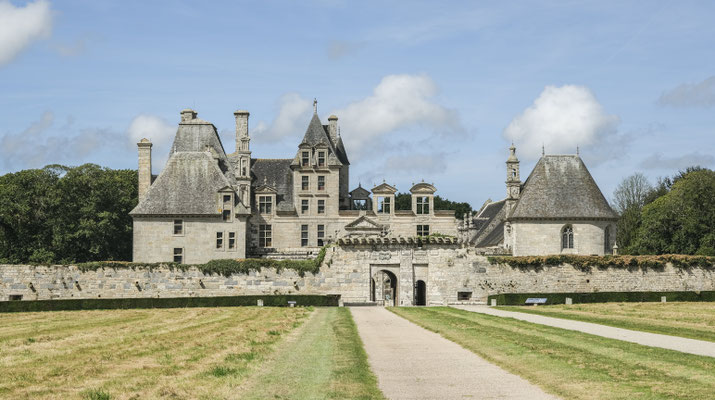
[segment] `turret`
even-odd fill
[[[251,179],[250,170],[251,166],[250,135],[249,137],[248,125],[249,111],[239,110],[234,112],[236,123],[236,143],[237,165],[236,178],[239,188],[239,196],[241,201],[249,210],[251,206],[251,198],[250,187]]]
[[[151,152],[152,144],[149,139],[144,138],[139,142],[137,143],[138,149],[138,197],[140,201],[144,198],[151,184],[152,173],[151,156]]]
[[[510,209],[515,205],[520,195],[521,184],[519,172],[519,161],[515,153],[516,149],[513,143],[509,149],[510,154],[506,162],[506,167],[507,177],[506,181],[507,197],[507,203]]]

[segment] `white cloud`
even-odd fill
[[[606,153],[605,147],[622,148],[628,141],[627,137],[618,133],[617,129],[620,119],[617,115],[608,115],[587,86],[566,85],[561,87],[547,86],[533,104],[512,120],[504,131],[503,136],[517,145],[519,156],[528,159],[534,159],[540,156],[543,144],[547,154],[575,153],[577,145],[584,150],[600,148]],[[607,152],[612,159],[619,154],[612,149]],[[602,159],[595,161],[606,161]]]
[[[302,135],[307,127],[309,121],[312,109],[312,101],[301,97],[298,93],[288,93],[281,96],[279,103],[279,110],[277,115],[270,125],[262,121],[258,122],[255,128],[251,129],[251,135],[257,142],[268,142],[278,140],[288,136],[295,135],[298,131]]]
[[[136,145],[141,139],[146,138],[152,141],[153,144],[161,147],[167,145],[174,138],[176,131],[176,126],[170,124],[165,120],[157,116],[145,114],[140,114],[133,119],[127,131],[128,138],[132,147],[136,147]]]
[[[715,156],[708,154],[703,154],[699,152],[695,152],[684,155],[672,157],[667,157],[660,153],[653,154],[645,159],[640,163],[641,167],[649,169],[662,169],[675,170],[684,169],[688,167],[695,166],[708,167],[715,164]]]
[[[678,107],[710,107],[715,106],[715,76],[711,76],[701,82],[693,84],[682,84],[670,90],[663,93],[658,100],[658,104],[662,105]]]
[[[372,95],[350,104],[345,108],[332,112],[338,116],[343,140],[348,148],[351,160],[356,160],[363,156],[367,149],[373,153],[380,145],[379,141],[394,132],[406,128],[418,126],[425,126],[441,134],[461,132],[462,128],[456,111],[443,107],[435,102],[434,98],[438,92],[438,87],[428,75],[386,75],[375,88]]]
[[[19,53],[33,42],[40,39],[49,37],[51,33],[52,23],[52,18],[49,1],[39,0],[33,3],[29,3],[24,7],[16,7],[8,1],[4,1],[0,0],[0,65],[6,64],[13,60]]]

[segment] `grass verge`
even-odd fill
[[[62,311],[50,313],[22,313],[0,314],[0,386],[0,398],[15,399],[132,399],[136,398],[165,399],[213,399],[232,398],[233,389],[246,380],[286,333],[298,327],[311,312],[310,308],[290,308],[247,307],[243,308],[209,308],[90,311]]]
[[[611,303],[591,304],[555,305],[536,307],[497,307],[498,309],[594,323],[627,329],[670,335],[715,342],[715,303],[706,302],[702,303],[684,302],[680,303]]]
[[[616,340],[516,320],[485,315],[446,307],[426,308],[391,308],[392,312],[437,333],[461,345],[489,361],[538,385],[547,391],[568,399],[697,399],[710,398],[715,391],[715,359],[633,344]]]
[[[318,309],[297,335],[289,338],[283,343],[262,371],[242,388],[240,398],[247,399],[384,399],[377,385],[377,380],[370,370],[366,355],[350,312],[348,308],[324,308]]]

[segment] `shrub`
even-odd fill
[[[574,304],[581,303],[629,302],[657,302],[661,301],[661,297],[665,296],[669,302],[678,301],[708,302],[715,301],[715,291],[705,291],[695,292],[682,291],[678,292],[606,292],[584,293],[511,293],[492,295],[488,296],[488,304],[491,304],[491,299],[496,299],[498,305],[523,305],[528,298],[547,298],[546,304],[564,304],[567,297],[572,299]]]
[[[664,255],[652,255],[634,256],[628,255],[608,256],[557,255],[539,256],[489,256],[488,260],[490,264],[506,264],[512,267],[522,269],[534,268],[538,270],[546,266],[554,266],[564,264],[568,264],[583,270],[589,270],[594,267],[599,268],[626,268],[657,269],[665,268],[666,264],[670,263],[677,268],[687,269],[697,267],[709,269],[715,268],[715,257],[707,256],[679,255],[668,254]]]

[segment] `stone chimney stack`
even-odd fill
[[[194,110],[190,109],[185,109],[181,111],[181,121],[182,123],[189,122],[192,120],[196,118],[197,114]]]
[[[137,144],[138,148],[138,197],[140,201],[144,198],[151,184],[152,175],[151,152],[152,144],[149,139],[144,138]]]
[[[236,110],[234,114],[236,122],[236,152],[243,151],[249,151],[248,143],[250,139],[249,137],[248,126],[249,112],[244,110]]]
[[[334,115],[332,115],[328,118],[329,124],[328,129],[330,137],[333,142],[337,144],[338,128],[338,117]]]

